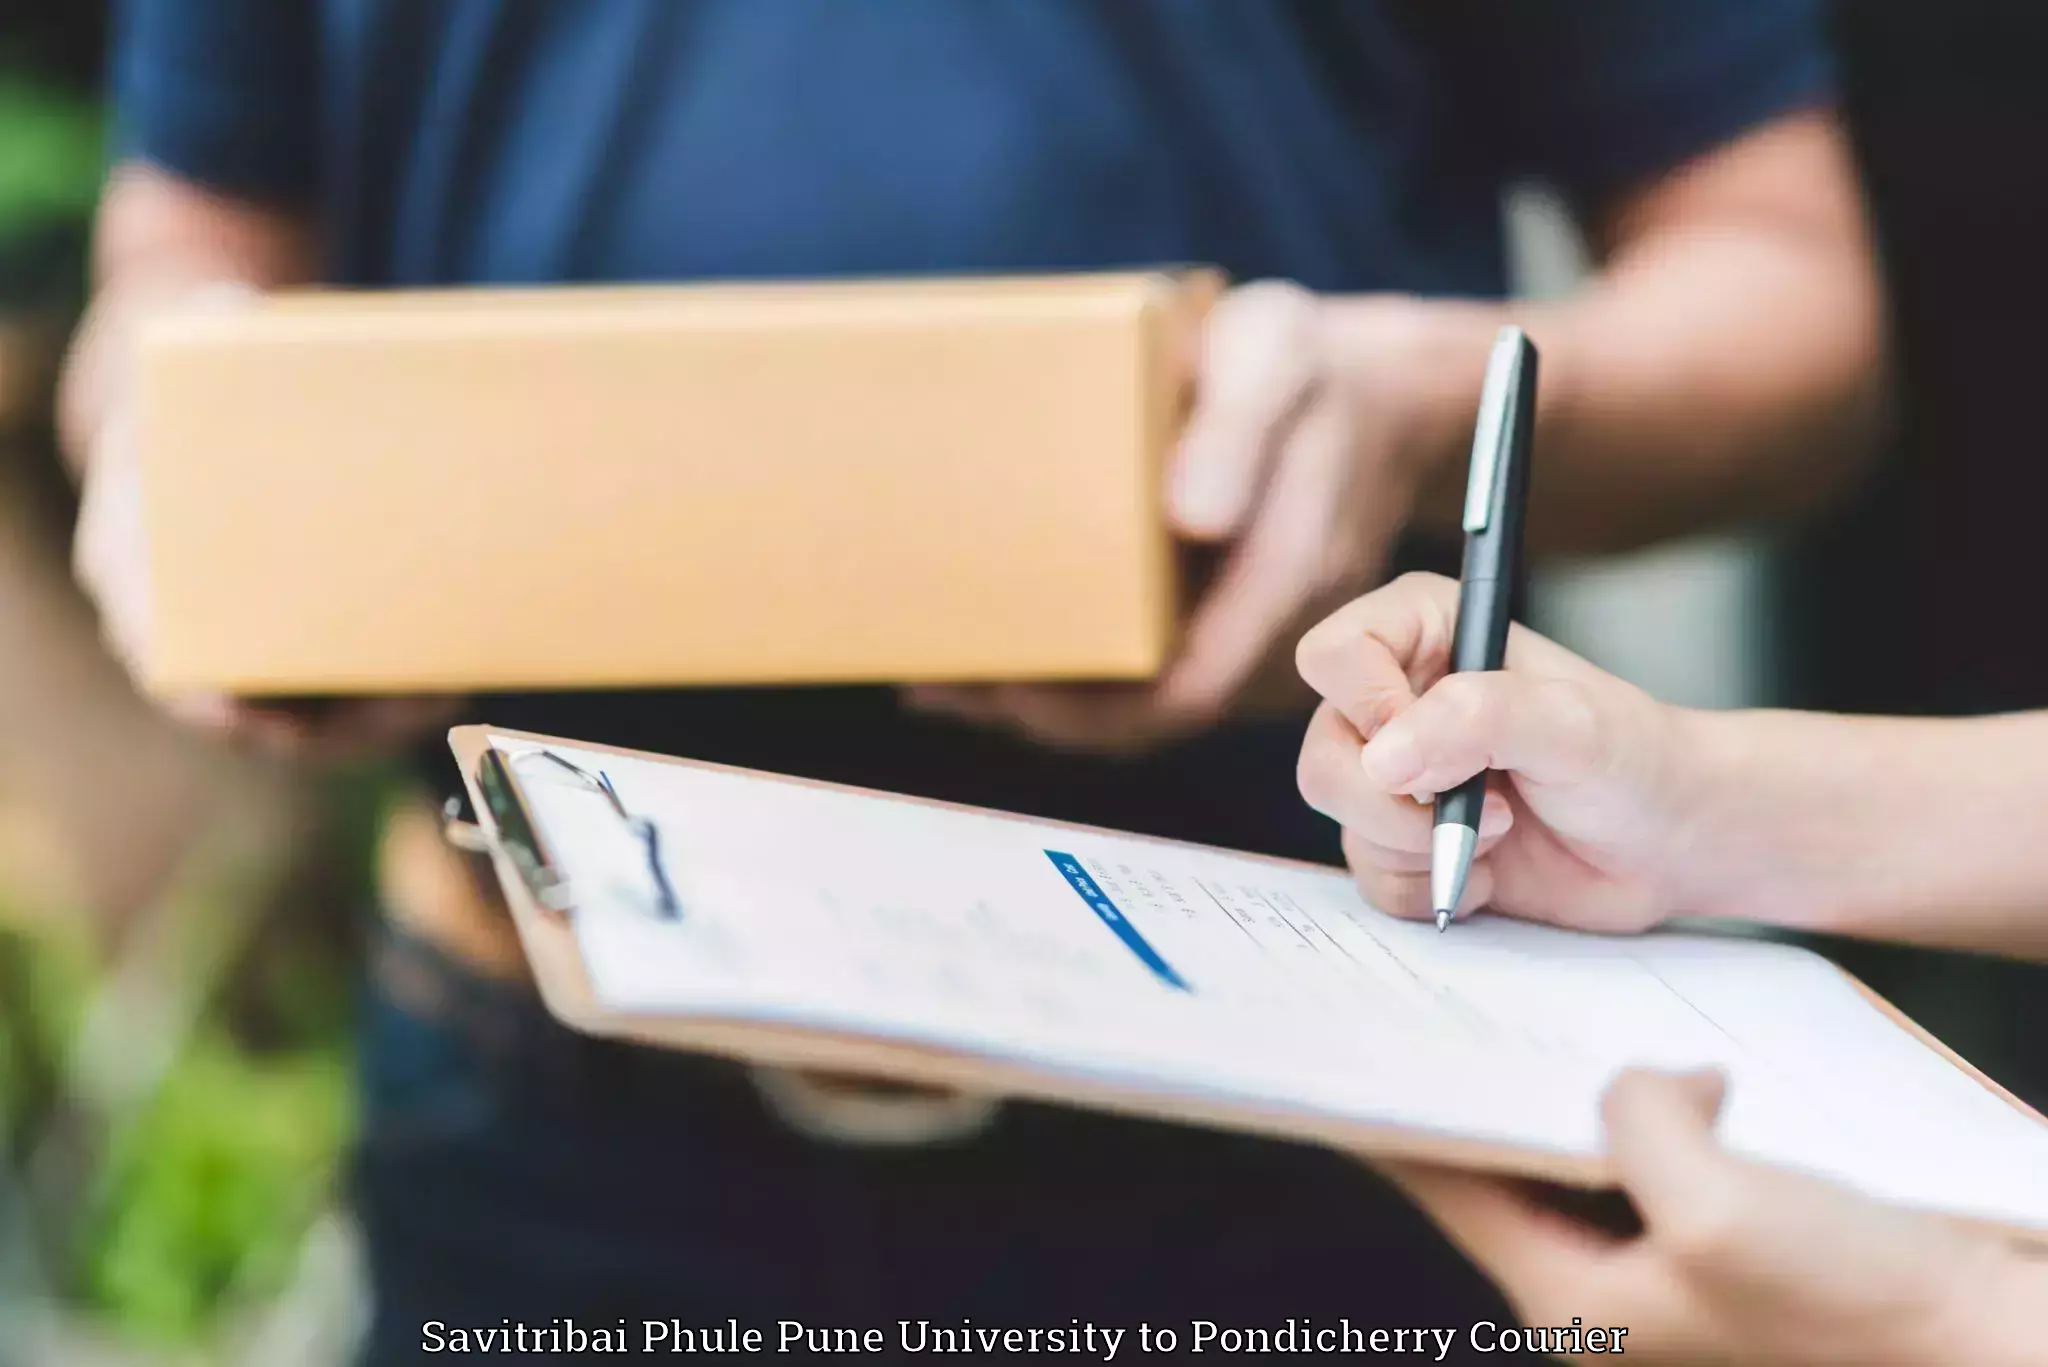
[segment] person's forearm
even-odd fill
[[[1430,391],[1414,441],[1424,471],[1421,524],[1455,529],[1483,360],[1501,323],[1523,324],[1541,351],[1538,459],[1531,489],[1531,549],[1545,553],[1626,549],[1667,536],[1804,511],[1838,485],[1872,444],[1878,424],[1882,326],[1879,291],[1854,190],[1831,125],[1814,115],[1762,133],[1667,179],[1613,218],[1603,267],[1583,291],[1565,300],[1510,304],[1415,300],[1407,323],[1417,362],[1406,378]],[[1332,333],[1341,339],[1346,317],[1372,301],[1333,301]]]
[[[1867,718],[1775,711],[1679,713],[1681,842],[1697,860],[1693,886],[1673,890],[1685,911],[1737,916],[1810,931],[2048,959],[2048,712],[1958,720]]]
[[[1879,329],[1875,286],[1853,253],[1827,251],[1819,243],[1706,228],[1643,244],[1615,264],[1579,299],[1529,308],[1524,323],[1546,351],[1548,396],[1543,415],[1544,464],[1532,487],[1532,547],[1567,551],[1621,549],[1663,537],[1804,512],[1838,489],[1874,443],[1878,422]]]
[[[190,298],[196,292],[227,285],[263,289],[312,282],[319,267],[314,235],[303,216],[222,197],[148,167],[129,165],[115,169],[103,195],[94,226],[92,303],[75,335],[64,370],[58,405],[59,442],[74,469],[83,467],[99,433],[126,393],[127,363],[136,326],[155,311]]]

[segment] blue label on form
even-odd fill
[[[1066,880],[1097,915],[1150,970],[1169,986],[1182,991],[1191,991],[1189,984],[1165,961],[1142,935],[1123,915],[1085,870],[1078,859],[1070,854],[1047,849],[1045,853]]]

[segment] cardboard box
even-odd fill
[[[159,691],[210,689],[269,695],[659,685],[1141,678],[1160,667],[1174,619],[1174,563],[1159,485],[1185,402],[1181,344],[1218,288],[1212,273],[1029,278],[305,294],[267,299],[246,310],[164,319],[143,336],[140,434],[154,619],[147,679]]]

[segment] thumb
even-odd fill
[[[72,550],[73,572],[97,609],[103,640],[131,673],[147,653],[149,642],[149,595],[143,546],[145,530],[139,457],[132,419],[124,412],[111,419],[95,443],[81,486]]]
[[[1317,376],[1319,313],[1313,294],[1287,282],[1267,281],[1245,285],[1224,296],[1210,313],[1203,335],[1195,403],[1181,441],[1169,487],[1169,514],[1182,534],[1197,540],[1224,540],[1236,534],[1250,514],[1288,422],[1300,411]]]
[[[1612,1082],[1602,1102],[1609,1159],[1617,1179],[1630,1196],[1647,1228],[1667,1232],[1715,1228],[1728,1208],[1740,1168],[1715,1138],[1714,1125],[1726,1093],[1726,1078],[1713,1070],[1678,1075],[1629,1069]]]
[[[1566,784],[1593,779],[1607,767],[1611,737],[1597,692],[1580,681],[1509,671],[1455,673],[1439,681],[1373,736],[1360,754],[1367,777],[1386,792],[1439,794],[1488,769],[1515,773],[1541,784]]]

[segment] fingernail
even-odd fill
[[[1421,763],[1420,752],[1409,732],[1397,723],[1384,728],[1365,745],[1361,753],[1361,764],[1369,779],[1386,791],[1405,791],[1419,774]]]

